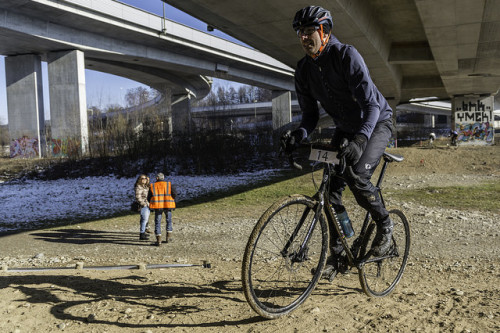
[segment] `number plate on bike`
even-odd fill
[[[320,162],[330,163],[334,164],[338,164],[339,162],[338,158],[336,156],[338,152],[314,148],[312,148],[310,153],[309,160]]]

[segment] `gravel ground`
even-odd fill
[[[411,223],[412,245],[408,266],[401,282],[390,296],[376,299],[367,297],[361,290],[356,271],[338,277],[333,283],[321,282],[310,298],[289,316],[275,320],[264,320],[251,311],[241,291],[241,260],[245,244],[256,220],[266,207],[251,204],[215,211],[210,209],[210,203],[199,204],[199,210],[176,210],[174,214],[175,240],[159,248],[138,239],[136,216],[123,217],[2,237],[0,244],[0,263],[4,269],[0,274],[0,331],[5,332],[242,332],[359,332],[500,332],[500,264],[499,211],[489,212],[423,206],[414,200],[404,201],[391,197],[387,204],[402,207]],[[500,181],[500,147],[495,146],[431,149],[408,148],[391,150],[406,156],[406,161],[392,167],[384,185],[386,190],[433,186],[469,185]],[[127,270],[73,269],[78,265],[91,266],[120,265],[139,265],[143,269]],[[71,267],[63,270],[8,272],[5,268],[38,267]],[[361,219],[361,212],[350,202],[351,219]],[[171,267],[145,270],[142,264],[167,264]],[[209,262],[212,268],[203,268],[203,261]]]

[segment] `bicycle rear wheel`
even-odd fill
[[[391,293],[399,282],[405,269],[409,253],[410,245],[410,231],[407,219],[401,211],[395,209],[389,211],[390,217],[394,224],[392,243],[391,247],[387,255],[379,259],[375,258],[370,258],[358,271],[361,284],[364,291],[367,295],[375,297],[382,297]],[[361,257],[365,255],[369,250],[376,233],[375,223],[373,222],[369,227],[361,248]]]
[[[323,267],[325,263],[328,246],[328,226],[321,211],[316,217],[315,210],[317,202],[308,197],[300,195],[294,195],[277,202],[264,213],[255,226],[248,241],[243,258],[242,273],[242,279],[244,294],[249,304],[254,311],[263,317],[271,319],[282,316],[292,311],[305,301],[317,284]],[[311,223],[318,221],[311,231]],[[305,244],[304,240],[307,234],[310,238]],[[313,267],[315,274],[311,273]]]

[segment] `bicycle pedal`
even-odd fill
[[[337,274],[337,271],[335,270],[333,271],[329,274],[328,278],[327,278],[330,283],[333,282],[333,281]]]
[[[347,275],[351,273],[349,269],[347,268],[341,268],[343,269],[339,269],[338,273],[342,274],[343,275]]]
[[[346,257],[343,257],[342,260],[339,261],[337,269],[338,273],[340,273],[344,275],[349,274],[350,272]]]

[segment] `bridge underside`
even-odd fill
[[[292,69],[255,50],[232,43],[123,4],[109,0],[101,0],[98,4],[82,0],[17,1],[7,0],[0,3],[0,54],[6,55],[6,71],[11,74],[7,89],[9,104],[9,127],[14,150],[26,155],[23,147],[30,145],[30,155],[41,156],[45,153],[41,141],[44,135],[43,93],[41,87],[41,61],[47,61],[49,69],[52,133],[56,136],[55,140],[67,140],[71,136],[71,145],[79,146],[80,153],[85,153],[87,139],[85,84],[84,68],[125,77],[149,86],[159,91],[163,98],[159,100],[159,110],[167,115],[171,134],[173,130],[172,114],[179,120],[180,128],[184,128],[190,99],[200,99],[207,95],[211,89],[212,77],[218,77],[243,83],[258,85],[271,89],[293,89]],[[14,75],[19,65],[25,69],[23,78]]]
[[[60,122],[60,127],[73,128],[67,124],[79,123],[80,129],[85,132],[82,117],[86,112],[83,69],[87,68],[126,77],[158,89],[165,97],[165,112],[171,112],[171,104],[187,96],[202,98],[210,91],[210,76],[263,87],[275,91],[276,128],[290,119],[289,91],[293,90],[293,68],[303,54],[290,22],[296,11],[305,4],[298,0],[210,2],[199,0],[167,0],[165,1],[250,45],[256,50],[228,42],[111,0],[100,0],[98,4],[84,0],[58,0],[28,1],[6,0],[0,2],[0,54],[7,55],[11,66],[22,66],[26,75],[19,81],[10,69],[9,110],[9,127],[26,106],[33,111],[29,116],[30,130],[24,133],[13,125],[12,132],[19,138],[39,135],[43,132],[43,98],[40,88],[40,60],[50,63],[49,80],[58,83],[59,89],[51,88],[51,109],[71,110],[72,116]],[[334,33],[341,41],[354,45],[364,57],[375,83],[393,106],[415,98],[460,99],[455,105],[467,105],[484,105],[482,98],[497,93],[500,86],[500,2],[485,0],[438,1],[432,0],[332,0],[320,0],[316,4],[331,10],[334,20]],[[70,76],[58,75],[58,67],[74,71]],[[20,95],[29,96],[29,102],[23,106]],[[86,135],[77,131],[79,141],[84,142]],[[62,104],[52,106],[52,98]],[[66,96],[74,96],[70,103]],[[28,89],[34,94],[24,94]]]
[[[364,57],[374,80],[384,95],[396,103],[403,103],[415,98],[430,97],[449,99],[454,96],[472,94],[496,94],[500,87],[500,1],[478,0],[445,1],[425,0],[378,0],[374,1],[356,0],[319,0],[314,3],[331,11],[334,23],[333,33],[343,42],[354,45]],[[291,67],[304,55],[291,26],[291,22],[296,11],[306,5],[298,0],[215,1],[193,0],[165,0],[170,4],[224,32],[268,54]]]

